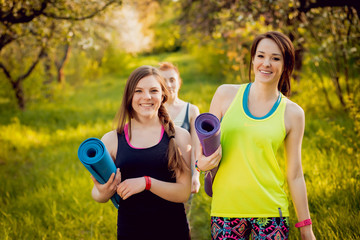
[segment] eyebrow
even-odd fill
[[[152,89],[159,89],[162,87],[150,87],[149,89],[151,90]],[[135,90],[139,89],[140,90],[145,89],[142,87],[136,87]]]
[[[282,56],[282,54],[274,53],[271,54],[273,55]],[[256,51],[259,53],[266,53],[263,51]]]

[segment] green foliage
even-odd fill
[[[193,4],[191,13],[187,18],[192,24],[182,28],[177,24],[182,9],[179,1],[164,1],[157,11],[157,20],[154,26],[154,52],[162,53],[156,56],[139,54],[136,58],[120,50],[117,42],[108,43],[100,37],[110,30],[102,27],[95,29],[96,24],[87,22],[81,23],[56,21],[57,26],[41,17],[30,24],[14,25],[11,31],[0,24],[1,29],[5,34],[14,33],[25,36],[2,49],[1,60],[10,70],[13,77],[17,77],[32,64],[42,43],[47,46],[48,58],[43,59],[23,85],[29,106],[27,112],[16,111],[15,98],[4,73],[0,71],[0,193],[0,239],[114,239],[116,234],[116,212],[111,203],[101,204],[94,202],[90,195],[92,184],[88,173],[78,160],[76,154],[78,145],[88,137],[99,137],[112,129],[112,120],[119,106],[126,78],[134,68],[145,64],[156,66],[159,61],[171,61],[178,65],[184,83],[180,91],[180,97],[197,105],[201,112],[207,112],[215,90],[221,83],[239,83],[248,81],[248,66],[250,45],[256,34],[270,30],[280,30],[294,37],[296,49],[306,49],[300,81],[293,81],[293,95],[291,99],[300,105],[306,112],[306,128],[303,143],[302,159],[314,232],[318,239],[359,239],[358,227],[360,223],[359,210],[360,194],[360,147],[359,82],[357,78],[359,71],[358,19],[351,8],[336,8],[314,9],[301,16],[291,1],[249,1],[214,1],[183,1]],[[210,239],[210,199],[202,189],[193,198],[190,220],[193,239]],[[73,39],[71,54],[65,68],[66,83],[59,85],[54,82],[47,83],[49,71],[45,67],[47,59],[53,62],[64,54],[57,47]],[[291,204],[291,239],[300,239],[298,231],[293,226],[297,220],[294,209]],[[71,14],[81,14],[84,9],[93,10],[91,3],[80,9],[77,1]],[[336,78],[344,94],[345,112],[337,94]],[[65,16],[70,13],[66,7],[48,12]],[[170,55],[164,53],[178,50],[181,46],[188,50],[190,55],[179,52]],[[206,29],[206,34],[196,32],[198,28]],[[28,36],[30,30],[36,30],[35,36]],[[60,1],[54,5],[70,3],[66,1]],[[53,65],[49,73],[55,74]],[[106,22],[98,21],[100,27]]]
[[[5,76],[0,71],[0,109],[2,109],[2,106],[5,105],[11,104],[14,107],[16,107],[16,101],[15,96],[13,93],[13,91],[10,82],[6,80]]]
[[[165,4],[166,3],[161,4],[157,11],[156,17],[157,19],[152,27],[154,31],[154,37],[153,46],[151,51],[152,53],[171,52],[179,50],[184,39],[181,36],[181,31],[180,25],[176,24],[177,19],[180,12],[179,2],[172,1],[172,2]]]
[[[112,129],[112,120],[120,104],[126,76],[113,75],[109,72],[97,80],[85,81],[75,87],[64,85],[61,93],[51,101],[31,103],[27,111],[22,112],[11,109],[1,112],[0,119],[0,183],[0,235],[2,239],[116,239],[116,218],[117,212],[111,203],[101,204],[94,201],[90,195],[92,184],[89,174],[77,158],[77,149],[81,142],[89,137],[99,137]],[[360,167],[358,142],[359,138],[353,130],[355,122],[343,112],[326,110],[318,83],[310,70],[303,74],[301,84],[293,84],[294,95],[290,98],[304,108],[306,115],[306,128],[303,143],[302,158],[314,231],[318,239],[345,239],[354,240],[359,238],[358,227],[360,223],[359,210]],[[123,71],[128,72],[143,64],[155,65],[160,61],[171,61],[178,65],[184,83],[180,91],[180,97],[199,106],[201,112],[207,112],[213,94],[222,80],[213,75],[207,75],[202,72],[203,67],[196,57],[179,53],[169,55],[165,54],[154,56],[142,56],[128,62],[129,68]],[[199,194],[194,195],[190,216],[192,237],[196,240],[206,240],[210,238],[210,199],[201,187]],[[291,239],[300,239],[298,230],[293,227],[296,221],[294,209],[291,204]],[[282,157],[279,162],[284,162]]]
[[[129,69],[129,65],[133,57],[129,54],[125,53],[124,50],[118,49],[115,46],[111,45],[105,50],[104,56],[102,59],[102,63],[101,65],[104,72],[104,73],[109,74],[123,76],[127,76],[130,74]]]
[[[88,29],[92,24],[85,20],[93,18],[98,15],[108,7],[117,3],[122,3],[113,0],[109,1],[104,0],[98,1],[57,1],[53,2],[36,0],[32,1],[19,1],[9,0],[0,4],[0,71],[5,74],[0,76],[0,81],[8,81],[13,86],[12,91],[16,97],[19,108],[25,109],[27,99],[38,98],[38,90],[45,90],[43,94],[47,96],[51,95],[51,86],[49,86],[50,91],[36,81],[28,80],[32,90],[23,90],[23,83],[31,75],[33,71],[37,71],[35,67],[44,59],[44,65],[47,65],[46,75],[45,80],[49,83],[53,81],[53,77],[52,65],[59,65],[58,48],[65,44],[69,44],[75,34],[74,39],[89,46],[92,39],[89,35],[94,35],[94,28]],[[90,72],[99,67],[93,62],[88,62],[91,66],[86,66],[84,70],[89,70],[91,75],[99,71]],[[80,23],[83,22],[87,22],[86,26]],[[28,97],[26,94],[33,94]]]
[[[222,79],[224,75],[224,68],[226,68],[226,58],[224,55],[224,51],[221,50],[222,41],[220,39],[218,42],[214,41],[210,41],[206,44],[202,44],[196,37],[192,38],[189,37],[186,46],[191,55],[195,57],[196,61],[200,67],[198,70],[202,72],[219,79]]]
[[[92,184],[89,174],[77,158],[77,148],[82,141],[89,137],[99,137],[112,129],[112,120],[119,106],[126,77],[108,76],[102,76],[101,81],[92,81],[84,82],[75,89],[64,86],[62,97],[55,98],[53,102],[31,103],[26,112],[10,111],[0,116],[0,143],[2,147],[0,151],[0,179],[3,183],[0,187],[0,235],[5,239],[113,239],[116,235],[116,211],[111,203],[101,204],[94,202],[90,195]],[[181,62],[180,66],[189,67],[188,62],[191,58],[179,55],[169,59]],[[155,65],[160,59],[150,57],[131,64],[133,66],[146,63]],[[187,91],[188,95],[195,96],[198,89],[194,88]],[[187,78],[192,74],[188,73],[183,76],[185,85],[192,80]],[[214,84],[211,92],[203,92],[210,96],[214,92]],[[163,60],[170,60],[163,55]],[[208,104],[202,108],[208,108]]]
[[[204,174],[200,174],[200,178],[201,186],[199,193],[194,195],[191,206],[190,218],[191,234],[193,239],[200,240],[206,240],[211,239],[210,224],[211,219],[210,214],[211,199],[205,192],[203,186],[204,179]]]
[[[2,147],[0,153],[0,164],[6,167],[1,168],[1,179],[5,182],[1,186],[0,235],[6,239],[88,239],[92,237],[96,239],[109,239],[114,238],[114,231],[103,231],[101,230],[112,225],[111,230],[116,229],[116,213],[110,203],[102,205],[96,203],[90,198],[91,184],[88,173],[81,165],[77,158],[77,146],[85,139],[90,136],[99,137],[111,129],[112,119],[120,101],[118,92],[123,87],[124,81],[117,81],[113,78],[104,80],[99,84],[89,84],[81,89],[81,93],[69,92],[66,98],[50,103],[30,106],[30,110],[25,112],[17,112],[15,116],[9,115],[1,115],[1,128],[0,140]],[[13,180],[6,182],[5,178]],[[108,100],[105,96],[112,96]]]
[[[295,73],[294,78],[299,80],[298,76],[305,61],[303,58],[304,54],[309,54],[312,59],[316,71],[329,77],[324,79],[324,85],[331,84],[334,91],[327,92],[326,87],[322,87],[324,94],[328,94],[331,99],[333,94],[341,104],[340,108],[348,110],[347,108],[359,106],[359,82],[356,77],[359,73],[359,12],[358,4],[344,2],[343,6],[335,7],[327,1],[289,1],[285,0],[273,1],[259,1],[249,0],[235,1],[223,0],[219,1],[206,0],[202,1],[181,1],[184,10],[181,16],[181,22],[188,38],[199,38],[201,46],[195,46],[199,49],[220,43],[214,47],[225,57],[220,67],[226,80],[230,82],[243,82],[248,81],[247,70],[250,44],[255,36],[270,30],[277,30],[287,35],[293,41],[296,52]],[[333,102],[327,98],[326,100],[330,109]],[[360,112],[358,108],[353,112]]]
[[[75,49],[72,53],[69,62],[66,66],[64,70],[67,82],[72,85],[78,85],[76,84],[86,83],[89,81],[101,78],[104,70],[100,67],[100,63],[92,57],[90,57],[88,52],[79,49]]]

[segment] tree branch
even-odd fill
[[[29,68],[26,73],[22,75],[17,78],[16,82],[18,82],[22,81],[28,77],[35,68],[37,64],[38,64],[40,60],[45,54],[45,47],[42,47],[36,59],[33,63]]]
[[[45,17],[61,20],[69,20],[80,21],[93,18],[95,16],[106,9],[108,7],[118,1],[114,0],[112,0],[107,3],[101,8],[86,16],[79,17],[69,16],[68,17],[62,16],[58,16],[54,14],[50,13],[43,12],[42,15],[47,16]]]
[[[7,69],[3,64],[4,63],[0,62],[0,67],[3,71],[5,75],[9,80],[13,85],[13,81],[14,82],[11,76],[9,71]]]
[[[5,34],[1,34],[0,37],[0,53],[2,49],[2,48],[6,46],[6,45],[10,43],[17,38],[13,35],[9,35],[11,34],[3,33]]]
[[[20,8],[17,12],[14,13],[12,12],[13,8],[6,12],[1,11],[0,9],[0,22],[4,23],[6,26],[6,23],[17,24],[22,23],[26,23],[31,21],[35,18],[43,13],[46,8],[48,3],[51,0],[44,0],[41,4],[41,5],[40,9],[33,9],[31,14],[30,15],[26,15],[27,9],[24,8]]]
[[[332,7],[341,7],[346,6],[353,7],[358,11],[358,15],[359,15],[360,5],[360,1],[348,0],[316,0],[315,2],[307,0],[299,0],[300,3],[300,7],[297,9],[301,12],[307,12],[311,9],[315,8]]]

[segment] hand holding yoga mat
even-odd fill
[[[195,128],[199,139],[203,149],[204,156],[209,156],[213,154],[218,148],[220,144],[220,122],[218,118],[214,115],[210,113],[203,113],[198,116],[195,120]],[[208,196],[212,197],[212,186],[218,167],[217,167],[205,173],[204,184],[204,189]]]
[[[81,143],[78,150],[78,157],[81,162],[95,178],[99,183],[103,184],[107,182],[112,173],[116,173],[116,167],[112,159],[103,142],[96,138],[90,138]],[[120,200],[120,196],[116,193],[110,198],[115,207],[118,208]]]

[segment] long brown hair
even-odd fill
[[[169,115],[164,105],[168,98],[169,93],[166,87],[164,78],[161,75],[159,71],[154,67],[145,65],[138,68],[133,71],[130,75],[128,79],[125,87],[121,105],[118,111],[114,120],[117,126],[115,130],[119,133],[123,133],[125,124],[128,123],[129,138],[131,139],[131,119],[133,118],[137,119],[136,113],[134,111],[132,107],[132,100],[134,95],[135,89],[139,81],[144,78],[148,76],[153,76],[157,79],[160,84],[162,91],[163,95],[163,99],[161,104],[158,110],[158,116],[161,123],[164,128],[164,130],[170,138],[169,140],[168,155],[169,160],[168,165],[169,169],[176,175],[177,172],[182,172],[188,168],[175,141],[175,129],[174,124]]]
[[[249,80],[251,81],[252,62],[256,53],[257,46],[261,40],[268,38],[273,40],[279,47],[283,57],[284,61],[284,68],[279,81],[278,86],[278,90],[286,96],[290,96],[291,90],[290,80],[292,72],[294,68],[295,60],[295,50],[293,45],[290,39],[285,35],[279,32],[274,31],[270,31],[263,34],[259,35],[254,39],[251,49],[251,55],[249,73]]]

